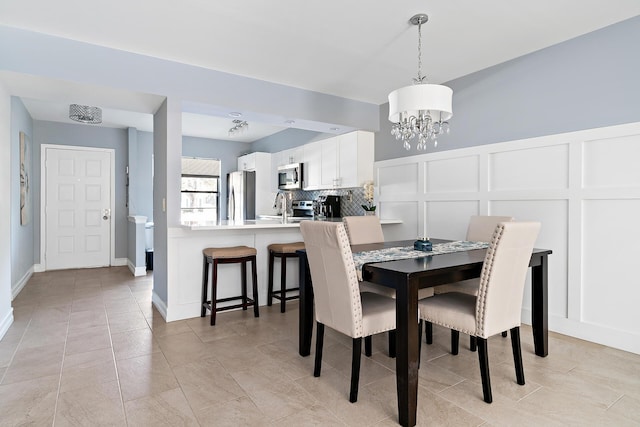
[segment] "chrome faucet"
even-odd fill
[[[281,210],[282,214],[282,219],[283,223],[288,221],[288,199],[291,193],[285,192],[277,192],[274,202],[274,208]]]

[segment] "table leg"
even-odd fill
[[[399,422],[402,426],[415,426],[416,422],[418,375],[418,319],[417,308],[418,286],[417,280],[411,279],[407,282],[400,278],[396,288],[396,367]]]
[[[532,267],[532,327],[534,340],[535,354],[545,358],[548,354],[548,262],[547,255],[543,255],[540,260],[540,264],[536,266]]]
[[[311,342],[313,325],[313,300],[314,298],[309,267],[305,251],[297,251],[299,262],[299,353],[302,357],[310,355]]]

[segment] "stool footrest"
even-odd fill
[[[242,308],[244,305],[241,303],[238,304],[220,307],[216,307],[216,312],[218,312],[238,308]],[[238,300],[242,300],[242,296],[237,297],[232,297],[220,299],[216,300],[216,303],[232,301]],[[207,301],[202,305],[211,312],[212,310],[211,301]],[[253,299],[247,297],[247,307],[255,305],[255,303]]]
[[[287,291],[288,292],[295,291],[299,291],[299,288],[290,288],[292,289],[287,289],[283,292],[285,292],[285,297],[284,299],[288,301],[289,300],[298,299],[299,297],[299,293],[295,295],[290,296],[286,296]],[[282,295],[282,291],[278,290],[278,291],[273,290],[275,291],[272,291],[272,298],[276,299],[281,300],[283,299]]]

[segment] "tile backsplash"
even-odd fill
[[[316,200],[319,196],[330,195],[334,195],[341,196],[341,216],[354,216],[363,215],[365,210],[360,206],[367,203],[364,197],[364,189],[361,187],[356,187],[355,188],[307,191],[292,191],[293,200]]]

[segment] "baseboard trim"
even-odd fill
[[[128,260],[128,258],[115,258],[113,265],[114,266],[127,266]]]
[[[37,273],[46,271],[45,266],[44,264],[35,264],[34,267],[34,272]]]
[[[588,341],[640,355],[640,335],[629,332],[591,323],[581,322],[555,315],[549,314],[548,319],[549,330],[561,334]],[[522,309],[522,323],[531,324],[531,312],[527,309]]]
[[[166,305],[157,294],[153,290],[152,295],[152,302],[154,306],[165,320],[166,322],[167,318],[167,307]]]
[[[9,310],[6,315],[2,320],[0,323],[0,341],[4,337],[7,332],[9,328],[12,324],[14,320],[13,312],[13,308],[9,306]]]
[[[31,266],[24,275],[16,284],[12,286],[12,295],[11,300],[13,301],[21,291],[27,283],[33,274],[34,272],[34,266]]]
[[[135,277],[143,276],[146,275],[146,266],[138,267],[134,266],[132,262],[129,260],[127,260],[127,265],[129,269]]]

